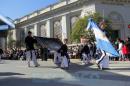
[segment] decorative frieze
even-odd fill
[[[121,5],[130,4],[130,0],[102,0],[102,4],[106,4],[115,5]]]

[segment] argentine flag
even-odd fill
[[[90,21],[88,23],[87,30],[90,30],[88,29],[92,30],[96,38],[96,42],[97,48],[105,51],[105,52],[111,54],[109,55],[113,57],[117,57],[120,55],[118,53],[112,45],[106,36],[106,34],[100,29],[96,23],[96,21],[95,23],[91,17],[88,21]]]
[[[4,16],[0,14],[0,22],[4,25],[6,25],[12,28],[15,28],[15,25],[12,20],[6,17],[4,17]],[[6,31],[7,28],[8,27],[4,27]]]

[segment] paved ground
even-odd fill
[[[41,65],[40,67],[36,68],[33,67],[29,68],[27,66],[25,61],[2,61],[2,63],[0,65],[0,86],[130,86],[130,62],[110,62],[110,70],[106,70],[102,71],[97,69],[96,65],[88,65],[84,66],[80,65],[80,61],[78,60],[72,60],[72,63],[69,70],[63,70],[59,68],[55,65],[53,64],[52,60],[47,61],[49,62],[43,62],[39,61],[39,62]]]

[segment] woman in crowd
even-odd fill
[[[125,42],[123,42],[122,53],[122,57],[121,61],[125,61],[128,60],[128,48]]]

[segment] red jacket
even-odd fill
[[[127,46],[125,45],[123,45],[122,50],[123,55],[124,54],[128,54],[129,52],[129,50]]]

